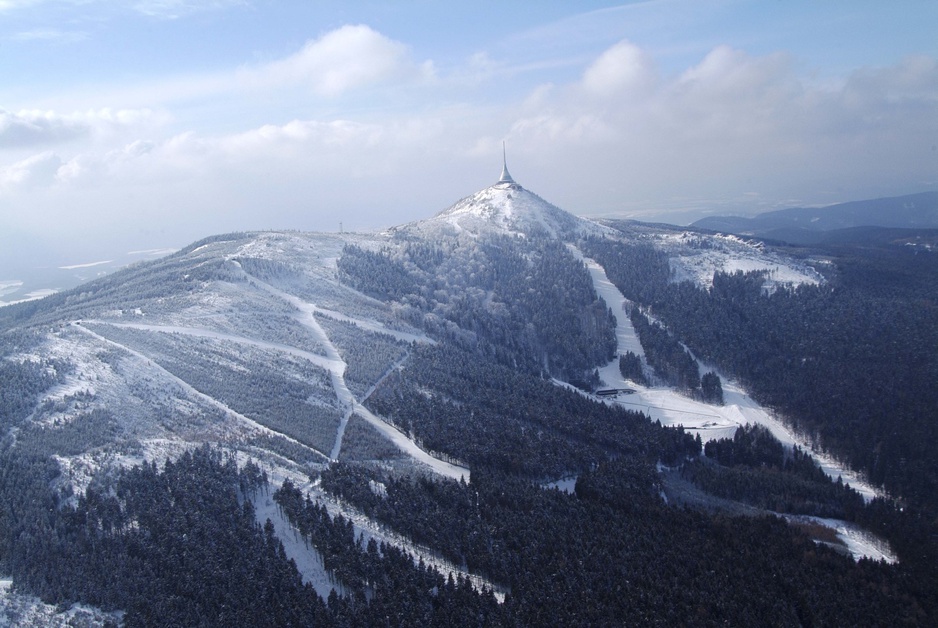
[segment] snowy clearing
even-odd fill
[[[309,495],[313,501],[324,505],[332,518],[340,514],[353,523],[356,536],[363,535],[365,543],[370,539],[396,546],[412,555],[415,563],[421,560],[428,566],[435,568],[445,577],[452,575],[454,579],[460,576],[472,583],[476,590],[491,589],[499,602],[504,602],[506,591],[481,576],[473,574],[445,559],[429,548],[415,544],[411,539],[395,532],[386,526],[369,518],[349,504],[322,490],[318,480],[311,482],[305,474],[280,465],[272,465],[256,458],[251,458],[268,472],[271,495],[287,478],[305,495]],[[289,557],[293,558],[295,553],[317,553],[313,547],[308,548],[288,520],[282,518],[281,525],[269,514],[271,510],[280,517],[276,503],[269,497],[259,495],[255,502],[258,520],[262,522],[270,517]],[[311,558],[295,559],[304,579],[312,584],[320,594],[328,595],[329,589],[334,588],[341,594],[341,583],[336,583],[321,565],[321,559],[318,555]],[[246,462],[247,458],[242,455],[239,461]],[[267,514],[261,517],[262,508]]]
[[[278,505],[273,501],[272,495],[265,492],[258,495],[254,502],[256,519],[262,526],[269,519],[274,526],[275,534],[283,545],[287,558],[294,561],[304,583],[309,583],[324,600],[328,599],[330,593],[334,590],[340,595],[347,594],[341,584],[336,581],[325,567],[320,553],[306,541],[287,519]]]
[[[812,523],[819,524],[835,531],[838,538],[855,559],[868,558],[877,561],[881,560],[891,564],[898,563],[898,558],[886,542],[876,537],[855,524],[841,520],[803,515],[776,514],[788,521],[795,523]]]
[[[36,300],[55,294],[57,291],[53,289],[37,289],[24,294],[22,298],[11,301],[0,301],[0,307]],[[15,294],[23,284],[23,282],[14,282],[13,281],[0,283],[0,296],[7,294]]]
[[[352,317],[333,310],[320,307],[316,307],[316,312],[336,320],[352,324],[365,331],[389,335],[393,337],[397,340],[409,343],[413,342],[433,344],[437,342],[425,334],[421,333],[413,333],[401,331],[390,328],[381,322],[370,319],[364,319]]]
[[[0,578],[0,628],[15,627],[44,628],[61,628],[81,626],[121,625],[123,612],[105,612],[93,607],[79,604],[74,604],[66,608],[44,603],[37,597],[12,592],[12,581],[8,578]]]
[[[11,293],[15,292],[20,289],[23,284],[23,282],[19,280],[0,280],[0,296]]]
[[[102,261],[63,266],[58,267],[63,270],[72,270],[77,269],[88,268],[113,263],[113,260],[106,260]]]
[[[146,363],[152,368],[158,369],[166,379],[173,382],[184,389],[192,396],[220,410],[226,415],[236,420],[253,432],[271,434],[285,439],[324,458],[328,458],[325,454],[285,434],[280,433],[249,418],[239,413],[220,401],[199,391],[183,380],[155,364],[146,356],[125,346],[105,338],[76,322],[72,326],[101,341],[117,347],[129,353],[136,358]]]
[[[470,469],[437,459],[422,449],[411,439],[396,428],[383,420],[360,404],[356,404],[355,412],[366,420],[401,450],[417,461],[427,466],[439,475],[457,480],[463,478],[468,482],[470,478]]]
[[[629,351],[644,359],[644,352],[632,325],[630,318],[626,311],[631,303],[608,278],[604,270],[595,260],[585,257],[580,250],[569,244],[568,249],[579,259],[585,263],[592,279],[594,289],[612,311],[616,319],[616,329],[617,353],[621,355]],[[618,373],[618,366],[617,361],[615,367]]]
[[[824,282],[822,275],[806,263],[799,263],[766,249],[761,242],[752,241],[733,235],[716,234],[708,235],[691,232],[676,233],[661,233],[654,236],[655,246],[668,252],[675,275],[674,281],[691,281],[702,287],[711,287],[714,272],[733,273],[737,271],[766,271],[767,275],[764,287],[769,291],[780,285],[798,286],[803,284],[816,285]]]
[[[177,334],[232,342],[290,354],[305,359],[319,367],[332,372],[344,370],[345,363],[330,357],[326,357],[287,345],[240,336],[203,328],[189,327],[173,325],[158,325],[138,323],[121,323],[97,320],[88,320],[83,322],[126,328],[163,333]]]

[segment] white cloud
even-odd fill
[[[29,111],[23,111],[15,113],[0,109],[0,148],[13,148],[56,143],[73,140],[79,137],[87,135],[90,131],[90,127],[83,121],[61,117],[51,112]]]
[[[689,69],[670,77],[659,74],[645,52],[624,41],[603,52],[585,69],[579,81],[565,86],[541,86],[515,111],[508,142],[538,168],[564,171],[575,186],[556,185],[553,178],[544,178],[560,192],[551,198],[566,207],[586,206],[595,211],[613,211],[631,199],[653,199],[657,207],[684,206],[706,199],[752,199],[753,189],[769,203],[801,198],[810,203],[833,202],[872,195],[902,194],[932,188],[938,178],[938,154],[933,148],[938,132],[938,62],[928,57],[912,57],[890,67],[860,69],[839,84],[817,84],[810,75],[800,73],[793,59],[782,53],[756,56],[725,46],[716,47]]]
[[[246,4],[246,0],[139,0],[132,3],[127,3],[131,9],[139,13],[152,17],[164,19],[173,19],[204,11],[224,9],[233,6],[242,6]],[[68,4],[83,7],[90,5],[103,5],[114,4],[109,0],[0,0],[0,12],[29,8],[41,4]]]
[[[851,106],[863,106],[875,103],[888,103],[899,106],[915,103],[938,104],[938,60],[925,56],[911,56],[903,59],[897,66],[860,69],[849,76],[843,88],[843,95]]]
[[[538,145],[550,143],[577,144],[603,142],[614,140],[618,130],[606,122],[599,116],[592,112],[572,113],[564,115],[546,114],[521,118],[511,125],[510,136],[523,137],[523,141]]]
[[[607,50],[584,71],[582,83],[587,92],[602,96],[618,94],[635,97],[645,94],[653,85],[657,79],[651,58],[637,46],[624,40]]]
[[[141,0],[133,4],[133,8],[142,14],[163,19],[177,19],[198,12],[223,9],[233,6],[242,6],[246,4],[245,0]]]
[[[383,103],[368,91],[381,88],[386,96],[401,87],[412,88],[434,84],[436,72],[432,61],[414,61],[409,47],[366,26],[342,26],[306,43],[299,50],[282,58],[209,73],[177,75],[152,79],[143,83],[93,86],[71,96],[96,108],[100,102],[118,103],[125,109],[172,111],[175,118],[185,117],[186,112],[194,112],[199,118],[191,124],[210,126],[217,122],[226,125],[233,120],[250,120],[249,124],[276,118],[282,108],[293,112],[297,109],[307,110],[322,103],[331,108],[340,97],[354,97],[361,91],[364,105],[372,108]]]
[[[0,11],[10,11],[28,7],[42,2],[46,0],[0,0]]]
[[[259,67],[246,68],[238,73],[237,80],[247,88],[276,87],[287,85],[307,85],[320,95],[337,96],[352,89],[402,79],[429,78],[433,73],[432,63],[416,64],[411,60],[407,46],[399,42],[392,40],[364,25],[347,25],[327,33],[318,39],[310,41],[297,53]]]
[[[717,47],[683,72],[663,75],[646,51],[622,41],[584,65],[581,75],[565,83],[540,85],[506,102],[493,103],[488,94],[518,80],[495,72],[481,97],[467,87],[465,101],[441,105],[421,100],[420,107],[277,119],[272,113],[263,121],[211,133],[196,125],[167,124],[164,112],[141,109],[98,108],[68,115],[30,111],[0,115],[0,141],[12,141],[14,125],[26,126],[35,136],[16,145],[25,151],[62,127],[84,129],[70,144],[61,136],[54,150],[0,168],[4,208],[38,231],[51,222],[67,237],[83,232],[96,239],[102,230],[136,236],[134,247],[177,246],[213,232],[261,228],[335,229],[340,215],[346,228],[377,228],[427,216],[498,178],[501,139],[507,136],[510,171],[522,184],[573,212],[611,214],[629,208],[683,208],[726,201],[777,203],[795,198],[813,203],[917,191],[938,172],[938,156],[932,148],[938,133],[938,66],[934,59],[914,57],[892,67],[862,69],[836,83],[819,84],[800,73],[797,63],[785,55],[756,56],[728,47]],[[218,75],[213,93],[247,88],[252,80],[277,89],[304,84],[316,93],[337,96],[390,81],[419,82],[424,75],[406,47],[366,27],[344,27],[307,44],[297,53],[279,61]],[[485,74],[492,63],[483,55],[467,62],[469,71]]]
[[[61,114],[54,111],[32,110],[22,110],[18,112],[12,112],[0,109],[0,149],[26,148],[36,146],[61,144],[98,136],[108,136],[122,130],[139,128],[150,125],[160,125],[168,120],[167,114],[152,111],[148,109],[119,109],[103,108],[101,109]]]
[[[0,170],[0,190],[5,191],[15,188],[47,186],[53,182],[59,169],[63,164],[61,158],[50,150],[15,163]]]

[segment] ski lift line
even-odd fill
[[[709,414],[698,412],[666,408],[664,407],[654,406],[649,404],[619,401],[616,402],[622,405],[629,405],[648,408],[649,409],[654,409],[663,411],[680,413],[703,417],[714,418],[719,419],[724,418],[719,415]]]

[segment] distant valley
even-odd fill
[[[21,260],[6,270],[4,276],[0,277],[0,306],[43,297],[53,293],[73,288],[83,283],[116,271],[130,264],[151,260],[172,253],[175,249],[157,249],[134,251],[108,259],[70,263],[58,266],[54,265],[42,265],[33,257],[29,261]]]

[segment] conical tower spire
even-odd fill
[[[507,168],[507,164],[505,144],[503,140],[503,168],[501,176],[496,185],[501,184],[516,185],[516,183],[511,176]]]

